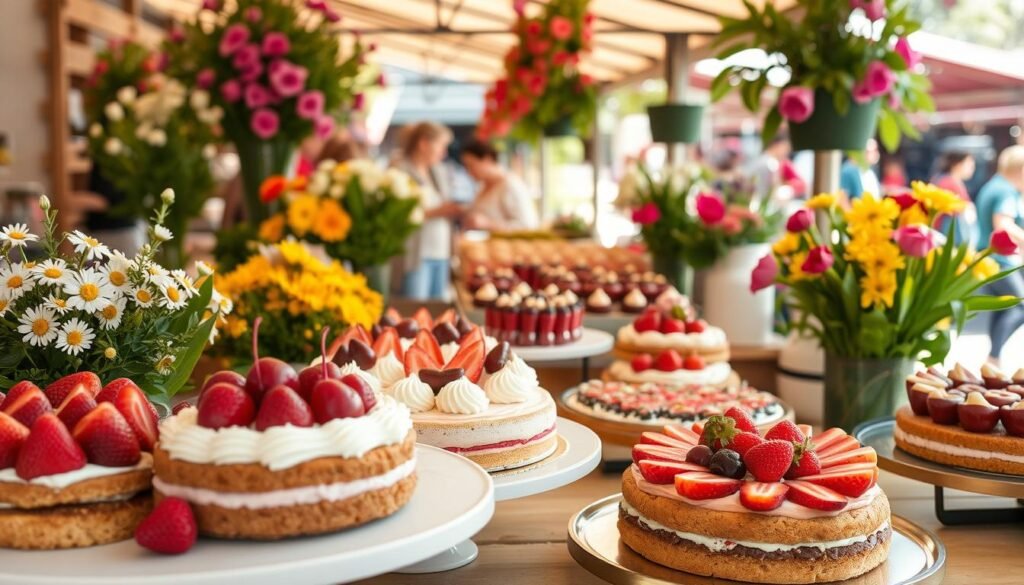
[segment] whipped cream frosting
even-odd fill
[[[635,308],[646,307],[648,303],[646,296],[641,292],[639,288],[635,288],[624,296],[623,303],[624,305]]]
[[[382,390],[382,385],[380,380],[371,373],[363,370],[354,362],[348,362],[340,367],[341,376],[346,376],[352,374],[356,374],[366,382],[374,392],[376,394],[381,394]]]
[[[12,483],[46,487],[54,489],[62,489],[76,483],[96,478],[110,476],[132,471],[152,468],[152,455],[148,453],[143,453],[140,460],[135,466],[115,467],[109,467],[88,463],[82,468],[58,474],[37,477],[30,480],[25,480],[19,477],[13,467],[0,470],[0,483]]]
[[[409,407],[410,411],[414,413],[430,411],[435,407],[435,396],[430,386],[421,381],[418,375],[414,375],[402,379],[391,386],[388,391],[393,398]]]
[[[588,298],[587,301],[587,306],[599,307],[603,308],[608,307],[612,304],[612,300],[604,290],[598,287]]]
[[[441,351],[443,359],[446,364],[452,359],[459,350],[460,346],[458,342],[450,342],[440,346]]]
[[[516,375],[535,386],[539,385],[538,377],[535,369],[530,366],[516,354],[513,354],[503,369],[508,368]]]
[[[487,397],[492,402],[498,404],[508,404],[524,402],[529,399],[530,395],[537,387],[536,380],[532,380],[528,377],[518,374],[509,367],[504,367],[487,378],[483,386]]]
[[[274,471],[290,468],[301,463],[322,457],[360,457],[374,448],[402,442],[413,427],[408,407],[388,396],[381,395],[373,409],[362,417],[334,419],[324,424],[306,428],[285,425],[272,427],[262,432],[240,426],[212,429],[197,425],[197,408],[187,408],[161,422],[159,447],[167,451],[171,458],[199,464],[260,464]]]
[[[381,357],[379,356],[376,363],[370,372],[374,377],[378,379],[383,387],[387,387],[395,383],[405,377],[405,372],[404,365],[398,359],[393,352],[390,352]]]
[[[618,340],[623,343],[629,345],[661,349],[676,348],[709,349],[718,349],[727,345],[726,333],[720,327],[708,326],[701,333],[685,333],[681,332],[665,333],[654,331],[637,332],[632,323],[621,328],[618,333]]]
[[[973,449],[932,440],[908,433],[896,425],[894,432],[895,437],[909,444],[950,455],[985,460],[997,460],[1018,463],[1024,463],[1024,456],[994,451]]]
[[[489,405],[489,400],[485,391],[467,378],[463,376],[443,386],[435,399],[437,409],[442,412],[452,414],[477,414],[485,411]]]
[[[615,360],[608,369],[609,376],[614,379],[629,382],[647,382],[665,384],[692,385],[721,385],[727,382],[732,372],[730,364],[726,362],[718,362],[710,364],[700,370],[689,370],[683,369],[667,372],[655,369],[650,369],[638,372],[633,369],[630,363],[622,360]]]

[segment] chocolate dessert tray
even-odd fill
[[[720,585],[727,583],[739,585],[739,582],[704,577],[678,571],[648,561],[621,543],[617,526],[618,513],[621,493],[594,502],[576,514],[569,522],[567,546],[571,555],[585,570],[614,585]],[[898,516],[892,516],[893,537],[888,561],[865,575],[839,583],[843,585],[938,585],[944,578],[946,554],[944,545],[934,534]]]
[[[1014,498],[1024,502],[1024,477],[964,469],[926,460],[910,454],[896,447],[893,436],[895,421],[891,416],[866,422],[858,426],[853,434],[861,443],[874,448],[877,453],[879,467],[898,475],[933,485],[935,493],[935,512],[939,521],[946,525],[958,525],[1024,522],[1024,507],[997,509],[961,509],[951,510],[946,508],[944,489],[949,488],[987,495]]]

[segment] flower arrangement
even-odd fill
[[[166,187],[181,195],[163,220],[174,233],[184,234],[189,220],[199,215],[207,196],[215,186],[208,161],[215,155],[223,109],[211,105],[209,92],[199,89],[188,90],[176,80],[165,77],[161,72],[167,57],[132,41],[112,43],[97,55],[96,67],[85,92],[88,116],[91,121],[88,132],[89,153],[100,174],[126,198],[107,212],[115,215],[143,218],[156,206],[159,195]],[[178,268],[186,263],[182,239],[165,243],[160,249],[161,261],[166,265]]]
[[[0,333],[0,386],[6,389],[19,380],[31,379],[42,385],[76,371],[92,371],[104,379],[130,377],[154,399],[164,402],[184,386],[204,348],[216,334],[215,319],[231,312],[231,304],[214,289],[210,270],[201,264],[198,281],[181,270],[168,271],[154,260],[159,248],[174,236],[163,224],[175,197],[169,189],[162,195],[148,243],[132,259],[79,231],[56,236],[56,211],[45,196],[41,199],[45,230],[41,240],[21,223],[4,227],[0,236]],[[24,249],[28,242],[40,241],[46,258],[30,261]],[[67,255],[59,251],[65,244],[74,250]]]
[[[541,13],[533,17],[526,17],[524,0],[515,0],[514,5],[518,17],[514,27],[518,40],[504,57],[505,76],[497,81],[485,96],[485,108],[477,129],[477,135],[482,139],[499,138],[510,134],[517,139],[535,141],[552,128],[567,122],[580,135],[589,135],[596,111],[596,93],[592,79],[579,71],[580,57],[591,50],[593,14],[587,11],[588,0],[552,0],[544,4]]]
[[[419,187],[409,175],[397,169],[382,169],[372,161],[363,159],[337,163],[328,160],[321,163],[309,179],[288,180],[279,176],[270,177],[261,187],[261,197],[264,202],[283,201],[282,210],[272,215],[259,226],[259,237],[263,242],[276,243],[286,238],[295,238],[323,246],[330,258],[350,263],[357,272],[382,264],[404,251],[405,242],[418,228],[423,219]]]
[[[922,58],[910,46],[907,36],[920,28],[920,24],[909,17],[906,4],[895,9],[900,0],[797,0],[794,10],[802,15],[797,19],[780,12],[769,2],[758,8],[752,3],[746,4],[750,15],[745,18],[722,18],[722,30],[714,43],[725,46],[718,56],[723,59],[752,47],[763,48],[774,60],[765,69],[733,64],[725,67],[711,85],[712,100],[718,100],[733,89],[738,89],[745,105],[752,112],[760,108],[761,96],[777,70],[788,72],[789,80],[766,115],[763,127],[763,138],[766,143],[775,135],[783,119],[799,124],[808,120],[816,110],[824,107],[820,100],[829,98],[838,115],[845,115],[853,104],[866,104],[879,99],[882,105],[877,113],[879,134],[885,147],[892,152],[898,147],[902,134],[918,139],[920,134],[907,119],[906,113],[934,110],[933,102],[929,95],[930,83],[918,66]]]
[[[267,247],[231,272],[217,277],[217,284],[222,293],[234,302],[234,311],[223,320],[224,338],[217,348],[230,356],[247,356],[251,353],[247,324],[260,315],[264,317],[260,332],[260,342],[266,353],[290,362],[308,362],[316,352],[318,334],[325,325],[339,331],[353,324],[360,324],[369,329],[379,318],[383,309],[382,297],[368,288],[364,276],[351,274],[336,261],[325,261],[319,258],[304,244],[289,240]]]
[[[787,220],[787,233],[773,245],[773,252],[760,260],[751,277],[751,291],[782,283],[792,307],[802,315],[794,325],[818,338],[828,354],[851,358],[917,358],[929,365],[941,362],[950,348],[950,333],[945,324],[952,320],[958,330],[978,311],[999,310],[1018,304],[1019,299],[978,295],[978,289],[1016,270],[1001,271],[991,254],[1013,254],[1016,247],[1003,231],[995,233],[988,249],[973,254],[967,244],[956,245],[952,236],[953,224],[946,236],[931,228],[937,216],[960,213],[965,205],[956,195],[932,185],[914,182],[911,193],[878,199],[868,193],[853,202],[849,209],[839,209],[835,195],[818,194]],[[815,210],[827,215],[830,228],[821,233],[813,220]]]

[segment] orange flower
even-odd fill
[[[286,180],[283,176],[277,175],[273,175],[264,180],[260,187],[259,193],[260,199],[263,203],[268,203],[273,201],[280,197],[288,185]]]
[[[302,191],[306,189],[308,182],[307,176],[297,176],[289,181],[287,186],[289,190],[294,191]]]

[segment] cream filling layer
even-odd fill
[[[1024,456],[998,452],[975,449],[953,445],[928,439],[907,433],[897,425],[894,430],[894,437],[916,446],[950,455],[985,460],[991,459],[1019,463],[1024,463]]]
[[[418,442],[442,448],[468,448],[483,445],[531,438],[549,429],[555,424],[558,412],[548,391],[538,389],[527,403],[504,405],[491,404],[481,415],[449,415],[437,416],[435,411],[413,414],[413,421],[416,428]],[[466,425],[471,422],[479,422],[479,425]],[[511,422],[520,417],[525,418]]]
[[[660,530],[669,532],[684,540],[703,546],[716,553],[725,552],[733,549],[738,546],[769,552],[786,552],[802,548],[815,548],[821,551],[848,546],[866,541],[875,534],[888,528],[889,524],[887,520],[868,534],[838,540],[792,544],[767,543],[761,542],[717,538],[693,533],[678,531],[643,516],[624,499],[621,504],[623,510],[629,515],[638,519],[643,525],[652,530]]]
[[[615,411],[601,403],[590,405],[580,402],[578,394],[572,394],[567,401],[567,406],[575,410],[581,411],[597,418],[614,421],[626,421],[637,424],[645,424],[655,426],[662,426],[668,424],[680,424],[680,419],[669,417],[660,417],[643,418],[635,413],[625,414]],[[751,415],[756,425],[761,426],[781,419],[786,411],[776,403],[764,412],[759,412]]]
[[[110,476],[132,471],[152,468],[152,456],[148,453],[143,453],[139,463],[133,466],[119,467],[109,467],[92,464],[87,464],[81,468],[67,472],[53,475],[37,477],[27,481],[17,476],[15,468],[0,469],[0,483],[9,483],[47,487],[53,489],[62,489],[76,483],[96,478]]]
[[[726,362],[720,362],[709,364],[701,370],[690,370],[682,369],[669,372],[654,369],[650,369],[638,372],[634,370],[631,364],[622,360],[615,360],[609,368],[608,373],[613,379],[629,382],[645,382],[665,384],[692,385],[721,385],[727,382],[732,371],[730,364]]]
[[[264,492],[223,492],[200,488],[167,483],[156,476],[153,481],[154,487],[167,496],[178,497],[195,504],[206,506],[212,505],[229,509],[262,509],[301,505],[311,505],[323,502],[337,502],[372,491],[390,487],[412,474],[415,470],[416,460],[412,458],[383,474],[353,481],[309,486]]]
[[[623,343],[636,346],[662,349],[675,348],[717,349],[727,346],[727,339],[723,329],[709,325],[702,333],[663,333],[656,331],[637,332],[632,323],[621,328],[618,332],[618,340]]]

